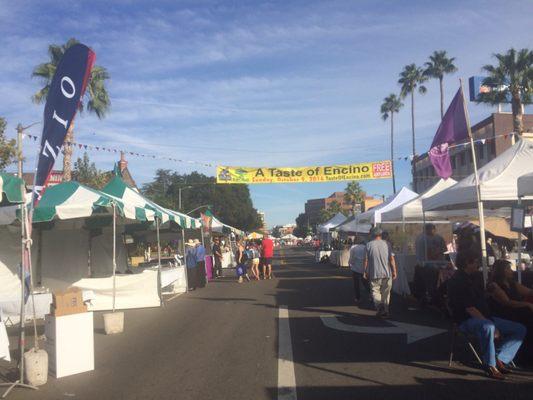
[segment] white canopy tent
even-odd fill
[[[422,204],[422,200],[432,196],[456,184],[455,180],[449,178],[447,179],[441,179],[425,192],[415,198],[387,211],[381,212],[381,222],[408,222],[415,221],[420,222],[427,218],[440,218],[439,214],[435,212],[429,212],[424,216]]]
[[[528,196],[532,196],[533,194],[533,173],[529,173],[521,176],[518,179],[517,186],[518,196],[521,197]]]
[[[392,196],[383,203],[367,211],[356,216],[355,220],[357,224],[370,224],[374,225],[382,222],[382,214],[389,211],[394,209],[418,197],[418,194],[403,186],[399,192]]]
[[[339,212],[329,220],[326,222],[320,225],[318,225],[317,230],[320,233],[329,233],[330,229],[331,229],[346,221],[347,217],[343,214]]]
[[[355,217],[352,216],[345,221],[341,224],[332,229],[338,232],[353,233],[367,233],[371,230],[371,225],[367,223],[363,224],[358,224]]]
[[[520,176],[533,172],[533,139],[523,138],[499,156],[478,170],[481,200],[485,208],[498,208],[511,206],[518,201],[517,181]],[[428,211],[442,209],[475,209],[477,204],[475,176],[471,174],[453,186],[432,196],[422,200],[424,210]],[[521,199],[525,200],[533,200],[533,192]]]

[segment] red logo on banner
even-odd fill
[[[376,177],[390,177],[392,176],[391,163],[390,161],[383,161],[385,162],[373,163],[373,176]]]

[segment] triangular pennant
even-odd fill
[[[87,145],[83,145],[84,149],[87,149],[88,146]]]
[[[83,145],[82,144],[78,144],[79,149],[81,149]]]

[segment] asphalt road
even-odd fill
[[[457,347],[456,363],[449,369],[447,360],[449,346],[448,323],[434,312],[414,309],[403,299],[393,298],[392,321],[376,320],[371,310],[354,306],[351,282],[348,272],[329,265],[315,264],[311,252],[304,249],[285,248],[279,251],[274,261],[276,278],[272,280],[239,284],[229,277],[210,283],[206,288],[183,295],[167,303],[164,308],[126,311],[125,333],[117,336],[104,336],[101,313],[95,314],[95,371],[58,379],[49,378],[48,384],[35,392],[19,389],[10,394],[9,399],[221,399],[241,400],[350,399],[530,399],[533,395],[533,373],[521,370],[505,383],[488,380],[474,365],[472,357],[461,342]],[[0,368],[0,378],[12,374],[3,364]]]

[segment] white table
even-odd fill
[[[57,378],[68,376],[88,371],[94,370],[94,337],[93,316],[93,312],[86,312],[61,316],[47,315],[45,319],[45,333],[46,337],[45,348],[49,357],[49,374]]]

